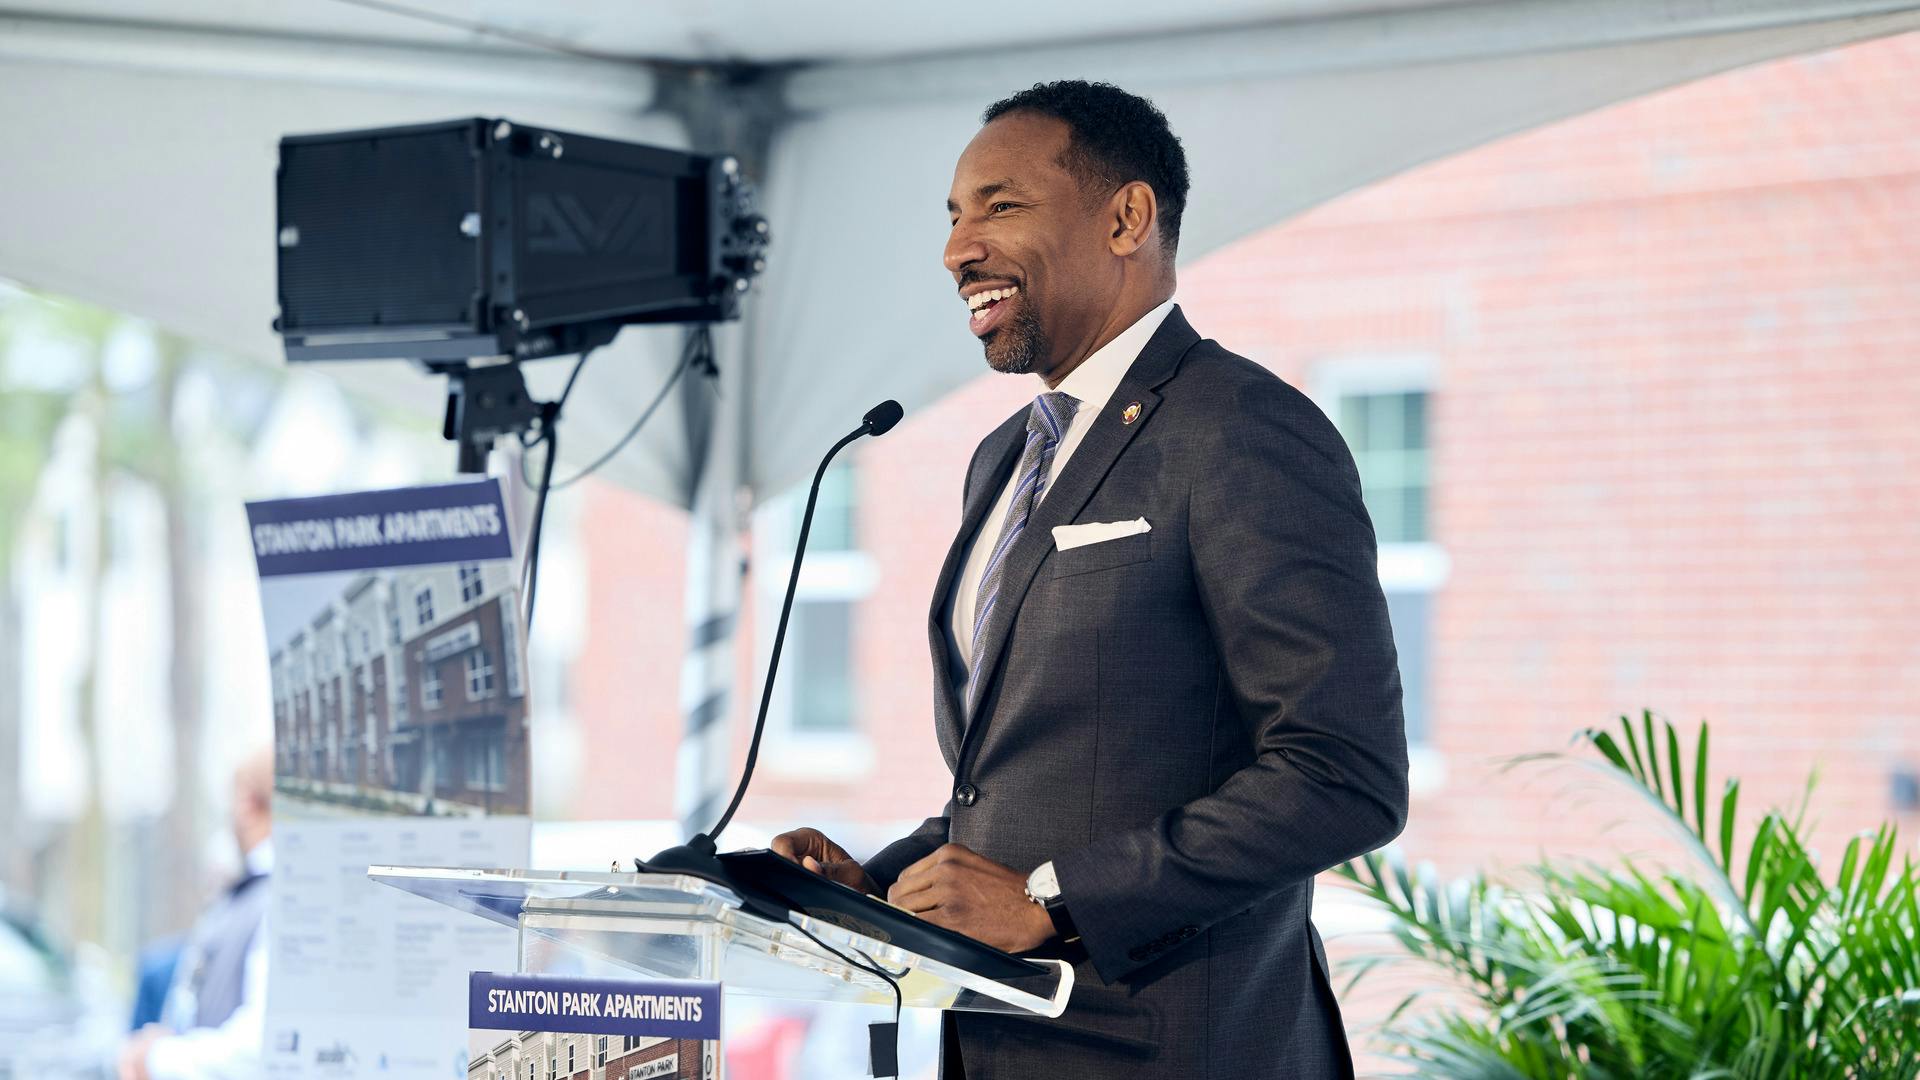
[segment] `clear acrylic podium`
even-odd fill
[[[568,971],[584,956],[606,966],[651,977],[721,981],[727,993],[811,1001],[893,1005],[894,991],[879,977],[831,954],[799,931],[801,927],[837,951],[872,964],[897,979],[903,1006],[1058,1017],[1064,1011],[1073,986],[1073,969],[1060,960],[1036,960],[1043,973],[1008,981],[983,977],[796,910],[784,924],[747,912],[733,891],[697,877],[666,874],[372,866],[367,873],[374,880],[517,930],[520,971],[531,973]]]

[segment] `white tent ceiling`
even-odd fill
[[[681,121],[658,108],[659,86],[699,63],[775,64],[782,107],[762,185],[776,245],[742,333],[727,335],[731,420],[721,424],[741,480],[763,495],[802,477],[814,455],[880,396],[896,396],[912,410],[982,370],[939,257],[950,166],[986,102],[1034,80],[1072,76],[1109,79],[1154,97],[1187,145],[1195,182],[1181,253],[1190,259],[1366,182],[1518,130],[1742,64],[1920,27],[1920,0],[1535,0],[1462,4],[1422,0],[1213,0],[1173,15],[1166,6],[1077,0],[1023,7],[1012,21],[876,0],[819,6],[759,0],[633,4],[624,0],[410,0],[314,0],[266,5],[237,0],[38,0],[0,16],[0,275],[144,316],[225,348],[273,357],[272,175],[279,135],[481,114],[640,141],[685,146]],[[567,418],[569,455],[584,459],[612,441],[667,371],[677,346],[671,330],[630,331],[588,370]],[[671,503],[689,503],[697,449],[680,413],[665,412],[608,475]],[[436,416],[441,388],[402,364],[340,366],[342,377]],[[546,364],[535,389],[565,374],[561,364]]]
[[[1458,0],[1212,0],[1177,10],[1167,5],[1093,0],[1058,0],[1021,8],[1014,20],[891,0],[838,0],[829,4],[799,4],[769,0],[565,0],[535,4],[517,0],[327,0],[265,4],[251,0],[28,0],[9,9],[80,18],[217,30],[446,46],[539,43],[608,57],[762,63],[809,63],[933,54],[1092,39],[1114,39],[1179,31],[1438,6]]]

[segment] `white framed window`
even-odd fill
[[[1313,398],[1339,429],[1352,454],[1378,542],[1380,582],[1387,601],[1400,667],[1408,741],[1415,751],[1413,778],[1416,789],[1433,790],[1444,780],[1441,762],[1425,746],[1431,741],[1430,664],[1434,597],[1446,583],[1450,568],[1446,552],[1433,536],[1430,513],[1432,488],[1430,418],[1435,386],[1435,358],[1425,354],[1375,354],[1332,357],[1314,366],[1310,385]]]
[[[594,1059],[594,1067],[599,1068],[604,1068],[608,1055],[608,1037],[604,1035],[596,1036]]]
[[[858,774],[874,767],[872,740],[859,728],[856,683],[857,609],[879,582],[875,559],[858,547],[858,475],[855,463],[845,462],[830,468],[823,481],[769,709],[768,740],[778,751],[761,760],[777,773],[805,775],[830,767],[836,774]],[[770,655],[808,490],[801,485],[768,501],[757,514],[755,526],[755,642],[762,664]]]
[[[463,605],[470,604],[479,599],[485,590],[480,566],[476,562],[459,565],[457,572],[462,601]]]
[[[428,711],[437,710],[442,707],[444,691],[437,664],[428,664],[423,667],[421,693],[423,710]]]
[[[468,700],[485,700],[493,695],[495,684],[494,666],[488,653],[484,648],[476,648],[466,654],[464,661],[466,680],[466,695]]]
[[[423,586],[416,591],[415,598],[415,607],[417,622],[422,627],[430,625],[434,622],[435,612],[431,587]]]

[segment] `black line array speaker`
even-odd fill
[[[700,155],[478,118],[421,125],[282,138],[277,189],[279,330],[290,361],[405,358],[434,367],[463,367],[469,357],[498,356],[527,359],[578,352],[609,340],[626,324],[712,322],[738,317],[740,298],[764,265],[768,223],[754,212],[752,191],[730,157]]]

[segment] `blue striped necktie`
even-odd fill
[[[970,716],[977,704],[980,679],[973,677],[984,664],[982,649],[985,628],[1004,579],[1007,553],[1024,529],[1049,480],[1053,458],[1080,402],[1068,394],[1056,391],[1036,396],[1028,416],[1028,431],[1024,451],[1015,474],[1018,479],[1008,507],[1002,531],[983,572],[977,596],[972,637],[967,709]]]

